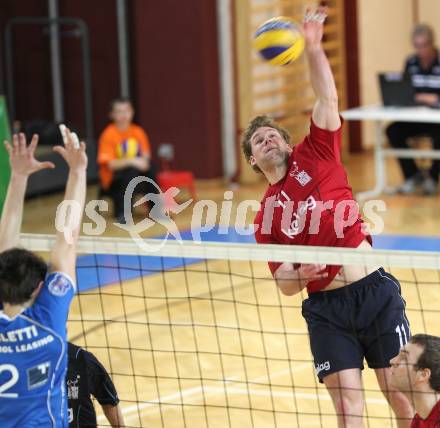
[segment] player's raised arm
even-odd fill
[[[318,7],[315,11],[308,9],[306,13],[303,25],[303,30],[306,43],[306,52],[310,70],[310,77],[312,86],[317,99],[313,111],[312,117],[315,124],[320,128],[333,131],[339,128],[341,123],[338,111],[338,97],[334,78],[329,63],[322,46],[323,26],[326,16],[327,8],[323,7]]]
[[[18,135],[14,135],[12,145],[6,141],[4,143],[9,156],[11,171],[11,175],[0,224],[0,252],[14,247],[18,245],[22,221],[24,201],[28,178],[31,174],[45,168],[55,168],[52,162],[40,162],[35,159],[34,153],[38,143],[38,136],[34,135],[29,146],[27,146],[25,135],[21,133]]]
[[[75,141],[75,136],[67,128],[64,137],[65,143],[65,147],[57,146],[53,149],[62,156],[69,166],[69,172],[63,204],[65,205],[65,209],[59,209],[57,213],[62,217],[56,220],[66,227],[65,230],[58,228],[56,239],[52,252],[50,270],[55,271],[63,272],[67,274],[75,281],[76,251],[76,247],[79,234],[85,201],[86,189],[86,180],[87,158],[84,141],[78,144]],[[66,213],[65,217],[62,216]]]

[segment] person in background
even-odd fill
[[[415,91],[415,102],[430,107],[440,107],[440,61],[439,52],[435,45],[433,31],[428,25],[420,24],[415,27],[412,34],[412,41],[415,51],[406,61],[404,73],[410,74]],[[404,194],[410,194],[421,188],[426,195],[433,195],[437,193],[440,168],[440,160],[433,160],[432,166],[425,177],[416,164],[414,159],[406,158],[398,158],[405,182],[396,190]],[[413,137],[428,136],[432,139],[433,148],[436,150],[440,149],[440,124],[408,122],[395,122],[388,127],[386,131],[390,144],[393,148],[400,149],[409,148],[408,139]]]
[[[390,361],[392,367],[391,376],[391,386],[397,389],[407,396],[409,400],[413,403],[416,413],[412,421],[411,428],[436,428],[440,427],[440,338],[435,336],[424,334],[418,334],[411,337],[408,343],[400,349],[399,354]]]
[[[68,368],[66,380],[68,399],[69,428],[97,428],[97,422],[95,410],[91,399],[91,395],[96,398],[112,428],[124,428],[124,423],[122,413],[119,404],[119,399],[114,385],[109,375],[104,367],[93,354],[68,341]]]
[[[156,171],[151,161],[151,149],[148,136],[141,127],[133,123],[134,109],[130,100],[125,98],[119,98],[111,101],[110,112],[111,123],[106,127],[99,137],[97,162],[99,166],[99,172],[102,189],[110,196],[113,202],[114,216],[121,225],[126,223],[124,216],[124,195],[128,185],[132,179],[144,175],[156,183]],[[144,195],[150,193],[158,193],[158,189],[151,183],[144,181],[138,185],[135,192]]]

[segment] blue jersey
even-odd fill
[[[67,403],[65,389],[65,380],[67,365],[67,349],[66,324],[70,304],[75,292],[75,284],[66,274],[57,272],[48,274],[34,304],[12,319],[0,310],[0,428],[7,428],[47,428],[68,428]]]

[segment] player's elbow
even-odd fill
[[[301,287],[299,285],[296,281],[276,280],[276,283],[279,289],[282,293],[283,295],[288,296],[292,296],[299,293],[301,291]]]
[[[298,278],[297,273],[293,264],[289,263],[284,263],[275,271],[274,275],[274,279],[278,287],[283,294],[287,296],[291,296],[296,294],[300,292],[302,288],[301,283]]]

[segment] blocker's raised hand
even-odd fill
[[[86,169],[88,161],[86,153],[86,146],[84,142],[80,142],[78,145],[76,134],[72,133],[68,128],[64,128],[63,133],[64,147],[60,146],[56,146],[52,149],[61,155],[69,166],[70,170],[73,171],[77,170],[78,171]]]
[[[30,145],[27,145],[25,134],[21,133],[13,136],[12,145],[7,141],[4,141],[5,146],[9,156],[11,170],[12,174],[28,177],[32,174],[43,169],[51,168],[51,169],[55,167],[52,162],[40,162],[33,156],[38,143],[38,135],[33,135]]]

